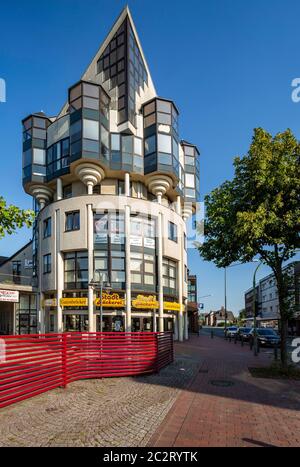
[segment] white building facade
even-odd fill
[[[100,307],[99,282],[103,284],[102,306],[103,310],[102,330],[107,331],[173,331],[176,339],[188,338],[187,299],[187,240],[186,221],[195,212],[199,194],[199,152],[195,145],[179,139],[178,126],[178,110],[174,102],[157,96],[129,10],[125,8],[79,82],[69,89],[68,100],[57,117],[47,117],[44,113],[33,114],[23,119],[23,187],[36,200],[37,212],[33,238],[33,271],[38,292],[38,306],[41,318],[40,328],[46,332],[81,331],[100,331]]]

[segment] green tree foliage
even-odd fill
[[[0,196],[0,239],[4,237],[6,234],[10,235],[14,233],[18,228],[22,228],[24,226],[31,227],[33,223],[34,219],[34,212],[31,210],[23,210],[13,205],[6,206],[7,204],[3,197]]]
[[[277,283],[281,324],[281,356],[283,366],[287,363],[286,347],[287,321],[291,313],[291,308],[289,304],[289,292],[288,279],[283,272],[283,263],[293,257],[296,249],[300,247],[300,145],[290,130],[278,134],[274,137],[263,129],[259,128],[254,130],[253,140],[247,155],[235,158],[234,163],[235,174],[232,181],[226,181],[219,187],[206,196],[205,242],[199,246],[199,250],[204,259],[212,261],[219,267],[225,267],[236,261],[248,262],[258,257],[271,268],[275,275]]]

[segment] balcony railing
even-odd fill
[[[0,273],[0,287],[2,285],[1,284],[6,285],[15,285],[28,286],[32,286],[33,284],[33,280],[32,276],[26,276],[11,274],[6,274]]]

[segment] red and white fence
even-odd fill
[[[65,387],[69,383],[80,379],[138,375],[156,372],[173,361],[173,338],[172,333],[140,333],[104,332],[102,333],[71,333],[1,336],[0,343],[0,408],[58,387]]]

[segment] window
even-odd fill
[[[176,242],[177,242],[177,227],[175,223],[169,222],[168,227],[168,238],[173,241]]]
[[[42,149],[38,149],[34,148],[33,151],[33,163],[36,164],[41,165],[45,165],[46,163],[46,151]]]
[[[51,254],[47,254],[43,256],[43,272],[44,274],[51,273]]]
[[[184,234],[184,246],[185,252],[187,249],[187,237],[185,233]]]
[[[66,231],[70,231],[79,230],[80,228],[80,211],[74,211],[66,213],[66,222],[65,229]]]
[[[157,103],[157,110],[158,112],[171,113],[171,104],[170,102],[162,101],[158,100]]]
[[[154,135],[145,139],[145,155],[150,154],[156,151],[156,138]]]
[[[185,176],[185,183],[186,187],[190,188],[194,188],[195,186],[195,176],[192,174],[190,174],[186,173]]]
[[[88,256],[87,252],[83,251],[64,253],[64,289],[84,289],[88,287]]]
[[[70,184],[71,185],[67,185],[63,187],[63,198],[66,199],[71,198],[72,196],[72,185]]]
[[[111,147],[112,151],[120,151],[120,135],[118,134],[111,134]]]
[[[171,153],[172,153],[172,150],[171,137],[167,135],[159,134],[158,135],[158,152]]]
[[[85,138],[95,140],[99,140],[99,123],[96,121],[84,119],[83,122],[83,138]]]
[[[35,334],[37,331],[37,312],[36,299],[36,295],[31,294],[26,295],[20,294],[19,303],[16,303],[16,316],[17,326],[19,330],[19,335],[30,334]]]
[[[173,261],[166,258],[164,258],[163,261],[163,285],[167,290],[164,292],[173,294],[176,293],[177,289],[177,263]]]
[[[21,261],[17,260],[19,261],[14,261],[12,262],[13,280],[14,283],[21,283]]]
[[[43,237],[46,238],[51,236],[51,217],[50,217],[45,220],[44,219],[43,228]]]

